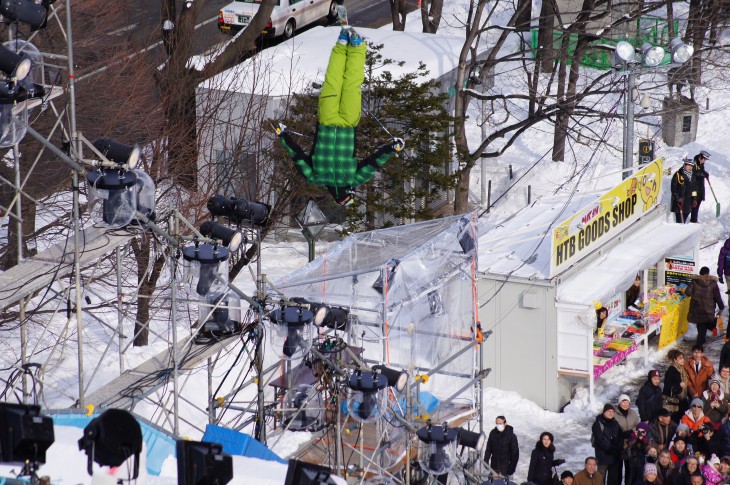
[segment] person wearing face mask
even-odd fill
[[[519,456],[519,450],[518,441],[512,427],[506,423],[506,418],[503,416],[498,416],[495,421],[495,427],[489,434],[485,451],[484,459],[497,474],[502,477],[508,477],[513,475],[516,469]]]

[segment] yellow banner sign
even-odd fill
[[[636,220],[657,205],[661,192],[663,162],[660,157],[605,194],[593,204],[584,208],[573,216],[553,228],[551,249],[551,277],[580,260],[619,234]]]

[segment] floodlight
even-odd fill
[[[385,376],[387,380],[388,386],[394,388],[400,392],[405,388],[408,378],[408,373],[404,371],[401,371],[387,367],[383,365],[375,365],[372,367],[373,371],[377,372]]]
[[[304,462],[296,460],[290,460],[284,485],[335,485],[335,481],[331,476],[331,471],[329,468],[319,465]]]
[[[130,412],[120,409],[108,409],[99,416],[91,421],[84,430],[83,436],[78,442],[79,449],[87,453],[87,471],[89,475],[93,475],[91,463],[95,462],[101,466],[119,467],[129,458],[134,455],[133,474],[132,479],[137,479],[139,472],[139,457],[142,450],[142,434],[140,425]]]
[[[137,145],[128,145],[120,143],[110,139],[102,138],[94,141],[93,146],[110,161],[130,170],[136,168],[141,156],[141,148]]]
[[[29,24],[32,30],[38,30],[46,27],[47,21],[47,10],[43,4],[37,4],[31,0],[0,0],[0,14],[6,19],[11,22],[20,22]]]
[[[213,292],[201,297],[198,307],[199,317],[198,321],[203,324],[203,330],[216,336],[229,336],[240,332],[241,328],[241,311],[240,298],[225,291]]]
[[[636,62],[636,54],[635,49],[633,45],[626,41],[621,41],[616,44],[615,51],[616,55],[622,60],[626,62]]]
[[[348,324],[349,310],[342,307],[336,307],[323,304],[318,305],[314,304],[309,304],[315,307],[311,309],[315,312],[314,324],[319,327],[327,327],[336,330],[345,330]]]
[[[27,463],[30,473],[34,472],[38,464],[46,463],[46,451],[53,444],[55,439],[52,418],[40,415],[40,406],[8,403],[0,403],[0,462],[7,463]]]
[[[247,223],[257,227],[262,227],[267,224],[271,208],[268,204],[257,202],[251,202],[247,200],[233,197],[227,198],[223,196],[217,195],[208,200],[207,207],[213,216],[227,217],[232,221],[238,224]]]
[[[4,42],[2,45],[16,55],[33,63],[30,69],[23,77],[22,68],[16,71],[16,75],[13,84],[14,95],[13,96],[16,101],[20,101],[42,97],[46,94],[43,84],[44,75],[43,58],[39,50],[31,43],[27,41],[17,38]]]
[[[468,430],[462,427],[456,428],[459,442],[460,445],[476,450],[482,450],[486,442],[486,436],[484,432],[479,433],[477,432]]]
[[[654,46],[647,42],[643,44],[641,48],[644,66],[645,65],[648,67],[654,67],[659,65],[663,61],[665,56],[665,52],[662,47]]]
[[[301,384],[288,390],[284,399],[284,406],[286,410],[283,413],[283,423],[290,431],[315,431],[322,427],[320,425],[323,407],[321,395],[312,384]]]
[[[227,246],[230,252],[237,252],[244,238],[241,232],[213,221],[206,221],[201,224],[200,233],[204,236],[209,238],[222,240],[224,245]]]
[[[373,422],[384,414],[386,404],[385,401],[386,394],[384,390],[388,385],[388,381],[385,375],[378,373],[358,370],[349,377],[347,385],[352,390],[352,394],[348,401],[348,414],[357,421],[362,422]]]
[[[675,38],[670,41],[669,47],[671,54],[671,58],[673,62],[678,63],[685,63],[690,59],[694,52],[694,48],[691,46],[685,43],[679,38]]]
[[[455,463],[457,436],[457,430],[454,428],[448,428],[447,424],[439,425],[431,425],[430,422],[424,427],[419,429],[416,434],[420,442],[418,453],[419,462],[423,470],[432,475],[442,475],[449,472]]]
[[[32,63],[31,59],[24,55],[18,54],[3,46],[0,46],[0,70],[10,79],[15,82],[22,81],[30,72],[32,67]]]
[[[297,357],[305,356],[311,348],[313,333],[313,324],[314,315],[311,311],[301,307],[287,306],[283,306],[267,314],[272,324],[275,331],[271,333],[272,345],[276,348],[282,348],[283,358],[288,360]]]
[[[228,267],[227,262],[229,255],[228,249],[224,247],[205,243],[201,244],[197,244],[183,248],[182,255],[186,265],[185,269],[186,279],[190,285],[191,292],[193,288],[192,284],[196,284],[194,290],[198,295],[205,296],[220,287],[226,286],[228,275]]]
[[[387,285],[391,286],[392,283],[395,276],[395,272],[400,262],[398,259],[391,259],[386,263],[387,271]],[[373,283],[372,288],[382,295],[384,291],[384,287],[383,283],[382,272],[381,272],[375,282]]]
[[[176,445],[178,480],[178,485],[225,485],[233,479],[233,468],[232,457],[228,454],[223,452],[222,444],[198,441],[178,440]]]
[[[137,194],[136,187],[137,177],[133,172],[122,170],[112,170],[108,171],[102,167],[96,170],[88,173],[86,177],[89,184],[89,205],[92,218],[95,222],[102,223],[113,228],[125,227],[134,219],[137,208]]]

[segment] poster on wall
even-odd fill
[[[695,272],[695,263],[693,260],[685,258],[685,259],[667,257],[665,260],[665,284],[677,285],[687,285],[691,282],[692,276]]]
[[[659,158],[634,174],[603,195],[595,202],[579,211],[553,228],[551,240],[551,255],[550,278],[571,266],[614,238],[649,211],[657,206],[661,192],[663,161]]]

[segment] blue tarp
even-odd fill
[[[267,447],[254,439],[250,435],[208,423],[202,439],[204,441],[223,444],[223,451],[231,455],[238,455],[270,461],[275,461],[284,464],[288,463],[273,452]]]

